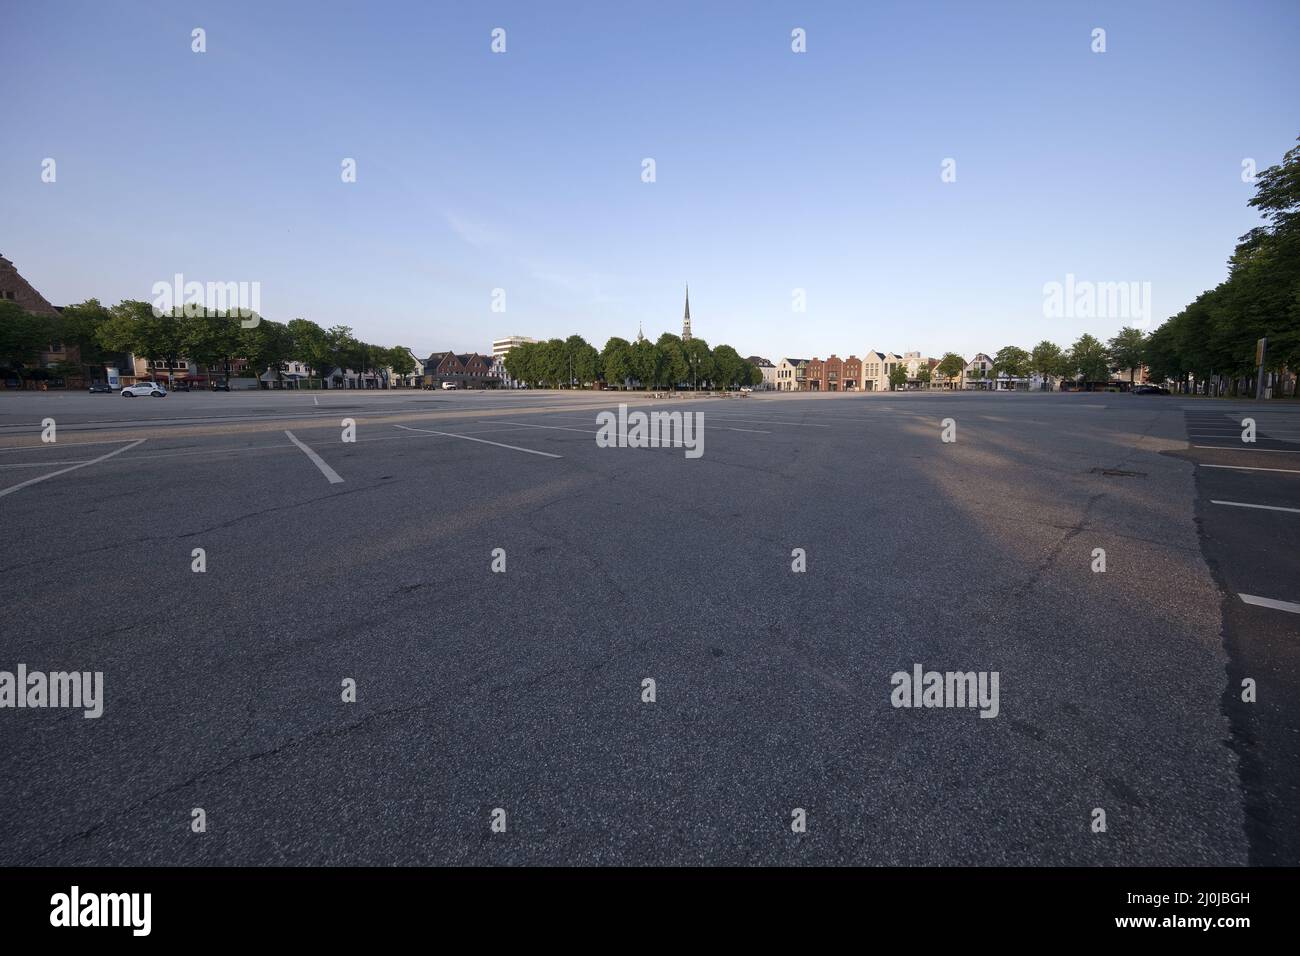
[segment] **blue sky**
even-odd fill
[[[48,3],[6,9],[6,145],[0,152],[0,249],[53,303],[150,297],[155,281],[259,281],[265,316],[348,325],[372,343],[482,351],[503,335],[610,337],[680,330],[683,284],[690,282],[695,334],[750,355],[860,355],[868,348],[943,354],[1112,334],[1124,320],[1043,317],[1044,282],[1151,282],[1155,324],[1222,279],[1235,239],[1257,223],[1241,161],[1273,165],[1300,135],[1300,4],[1294,3],[573,3]],[[807,54],[791,53],[792,28],[807,30]],[[506,29],[507,53],[490,52],[492,28]],[[207,53],[191,52],[192,28],[206,29]],[[43,158],[57,160],[57,182],[41,182]],[[342,159],[356,159],[357,182],[341,182]],[[1093,28],[1106,29],[1106,53],[1090,51]],[[943,159],[956,159],[957,182],[940,181]],[[792,289],[806,289],[807,312],[792,311]],[[492,289],[505,289],[506,313],[492,312]],[[656,160],[656,182],[641,182],[645,157]]]

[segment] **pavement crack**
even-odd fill
[[[221,765],[155,791],[129,806],[121,809],[83,830],[60,838],[37,854],[15,864],[21,866],[32,865],[61,848],[78,840],[87,840],[117,820],[143,809],[157,800],[213,778],[221,776],[239,767],[282,754],[303,744],[316,741],[341,738],[390,716],[400,716],[435,706],[435,702],[426,702],[402,707],[390,708],[378,711],[350,724],[339,727],[328,727],[290,739],[274,747],[233,758]]]

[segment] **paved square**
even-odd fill
[[[634,393],[412,393],[182,393],[156,400],[70,394],[0,395],[0,520],[5,532],[0,669],[103,672],[103,717],[63,709],[0,709],[0,864],[524,863],[1219,864],[1297,862],[1296,721],[1300,562],[1294,547],[1300,500],[1300,409],[1125,394],[922,393],[651,400]],[[623,400],[640,409],[702,412],[705,451],[597,447],[597,414]],[[923,670],[999,673],[999,711],[892,706],[891,674]],[[1240,419],[1257,417],[1260,440],[1242,444]],[[57,442],[40,442],[43,418],[56,419]],[[507,832],[489,832],[493,809],[506,810]],[[807,833],[791,833],[793,809],[807,811]],[[206,811],[207,833],[191,833],[193,808]],[[1241,701],[1245,678],[1257,682],[1258,703]],[[944,419],[954,420],[956,441],[941,441]],[[355,681],[356,703],[342,702],[344,681]]]

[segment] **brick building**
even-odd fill
[[[863,362],[852,354],[846,361],[833,354],[825,360],[814,358],[808,361],[805,374],[806,388],[811,391],[857,391],[862,389]]]
[[[492,371],[492,358],[478,353],[434,352],[424,363],[424,387],[440,387],[445,382],[455,382],[458,387],[480,389],[498,387],[499,381]]]
[[[79,350],[76,345],[53,341],[39,355],[39,375],[33,373],[33,384],[38,381],[48,383],[50,387],[83,388],[86,383]],[[12,301],[31,314],[57,317],[61,312],[41,295],[17,270],[11,261],[0,255],[0,299]],[[61,375],[54,371],[61,368],[66,374]],[[68,369],[73,366],[77,367],[75,373]]]

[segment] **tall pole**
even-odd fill
[[[1256,400],[1262,400],[1264,396],[1264,366],[1267,344],[1267,337],[1262,337],[1257,342],[1257,353],[1256,358],[1257,372]]]

